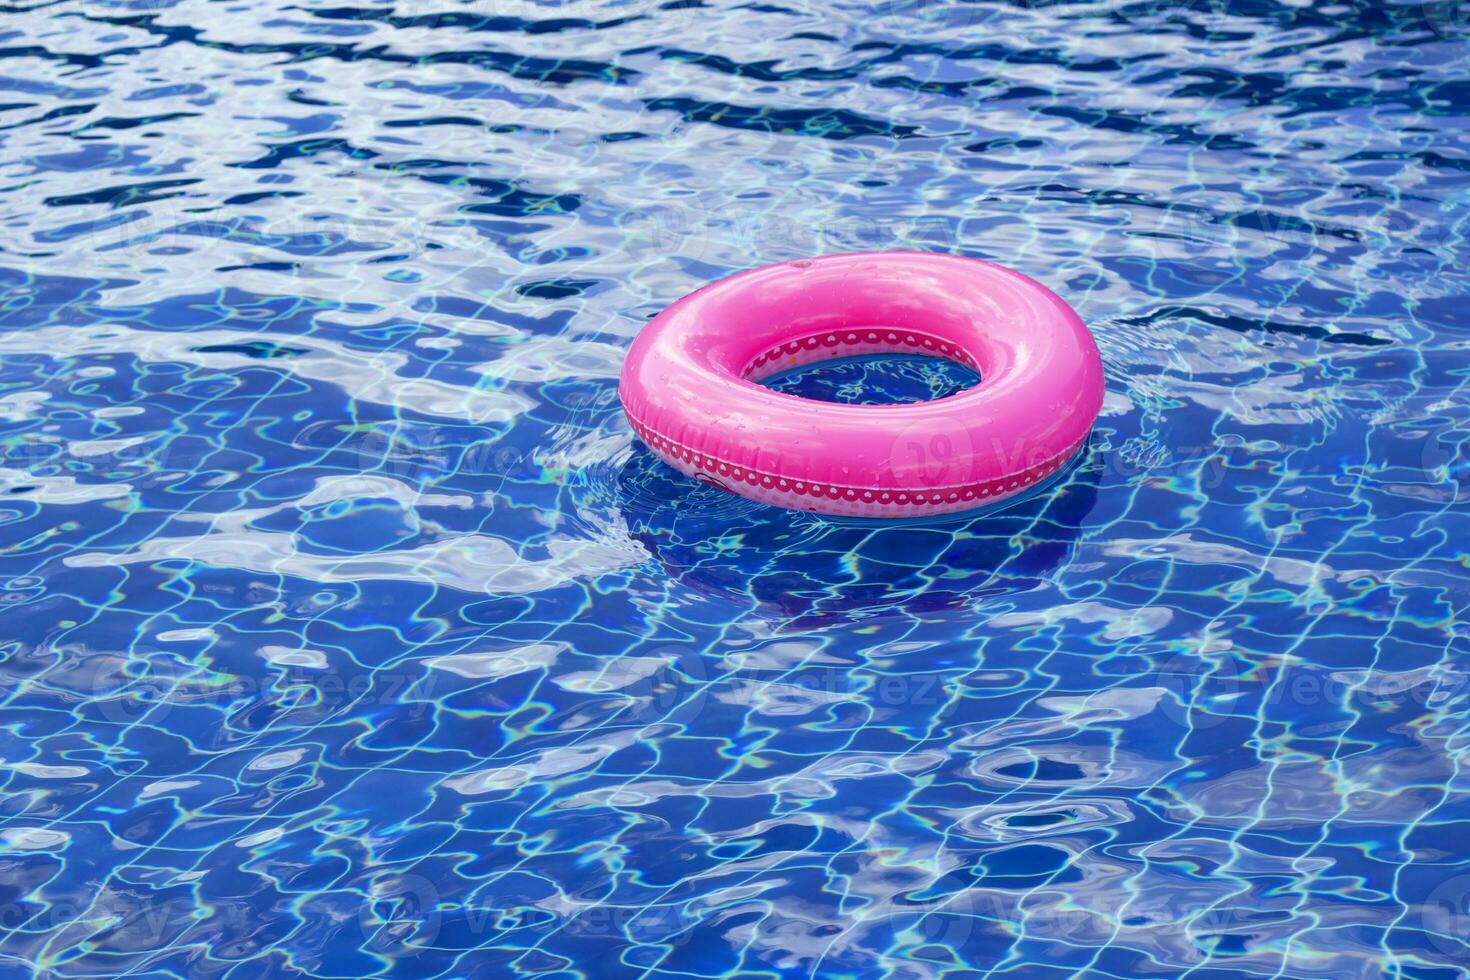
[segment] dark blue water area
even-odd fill
[[[883,354],[876,355],[834,358],[789,369],[761,379],[760,383],[774,391],[803,398],[842,404],[873,405],[908,404],[945,398],[976,386],[982,380],[977,372],[964,365],[943,358],[918,355]]]
[[[1470,11],[1454,0],[1418,3],[511,0],[494,3],[46,0],[3,8],[0,31],[0,978],[716,977],[1445,979],[1470,975],[1470,460],[1470,243]],[[886,247],[956,253],[1003,263],[1050,285],[1091,325],[1107,368],[1107,400],[1089,446],[1053,485],[1006,506],[944,522],[887,525],[779,511],[682,478],[632,438],[615,390],[623,352],[656,311],[712,279],[767,262]],[[938,397],[963,380],[925,367],[836,367],[790,382],[811,398]]]

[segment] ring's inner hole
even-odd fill
[[[981,377],[975,370],[946,358],[911,354],[870,353],[811,362],[761,378],[757,382],[775,391],[815,400],[848,404],[875,405],[901,404],[934,400],[958,393],[979,384]]]

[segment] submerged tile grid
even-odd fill
[[[0,976],[374,976],[1451,977],[1470,969],[1466,748],[1466,25],[1454,5],[523,4],[501,8],[68,1],[7,14],[0,74],[0,447],[0,781]],[[1016,266],[1068,296],[1096,331],[1109,371],[1109,398],[1090,452],[1053,492],[959,524],[872,527],[774,511],[683,481],[632,442],[615,400],[620,353],[649,315],[707,279],[760,262],[881,246],[952,250]],[[933,381],[892,373],[869,377],[895,388]]]

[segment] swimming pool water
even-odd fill
[[[1411,3],[588,0],[496,2],[46,0],[4,8],[0,39],[0,977],[929,977],[1454,978],[1470,972],[1470,519],[1466,207],[1470,202],[1470,17],[1457,0]],[[1094,329],[1109,373],[1107,404],[1088,452],[1050,491],[960,522],[878,527],[773,510],[682,479],[631,439],[614,387],[623,350],[652,314],[702,283],[745,267],[822,253],[897,247],[956,252],[1019,268],[1066,296]],[[846,367],[801,381],[810,393],[877,386],[918,398],[955,378]]]

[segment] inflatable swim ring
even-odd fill
[[[634,341],[622,370],[618,392],[632,429],[654,452],[681,472],[747,497],[789,508],[865,517],[907,517],[968,510],[1020,493],[1060,469],[1083,444],[1102,405],[1103,373],[1095,342],[1078,316],[1054,293],[1024,275],[980,260],[918,252],[878,252],[827,256],[754,269],[719,280],[677,301],[653,319]],[[758,380],[817,360],[877,353],[910,353],[948,358],[978,371],[982,382],[962,392],[928,402],[873,406],[821,402],[768,390]]]

